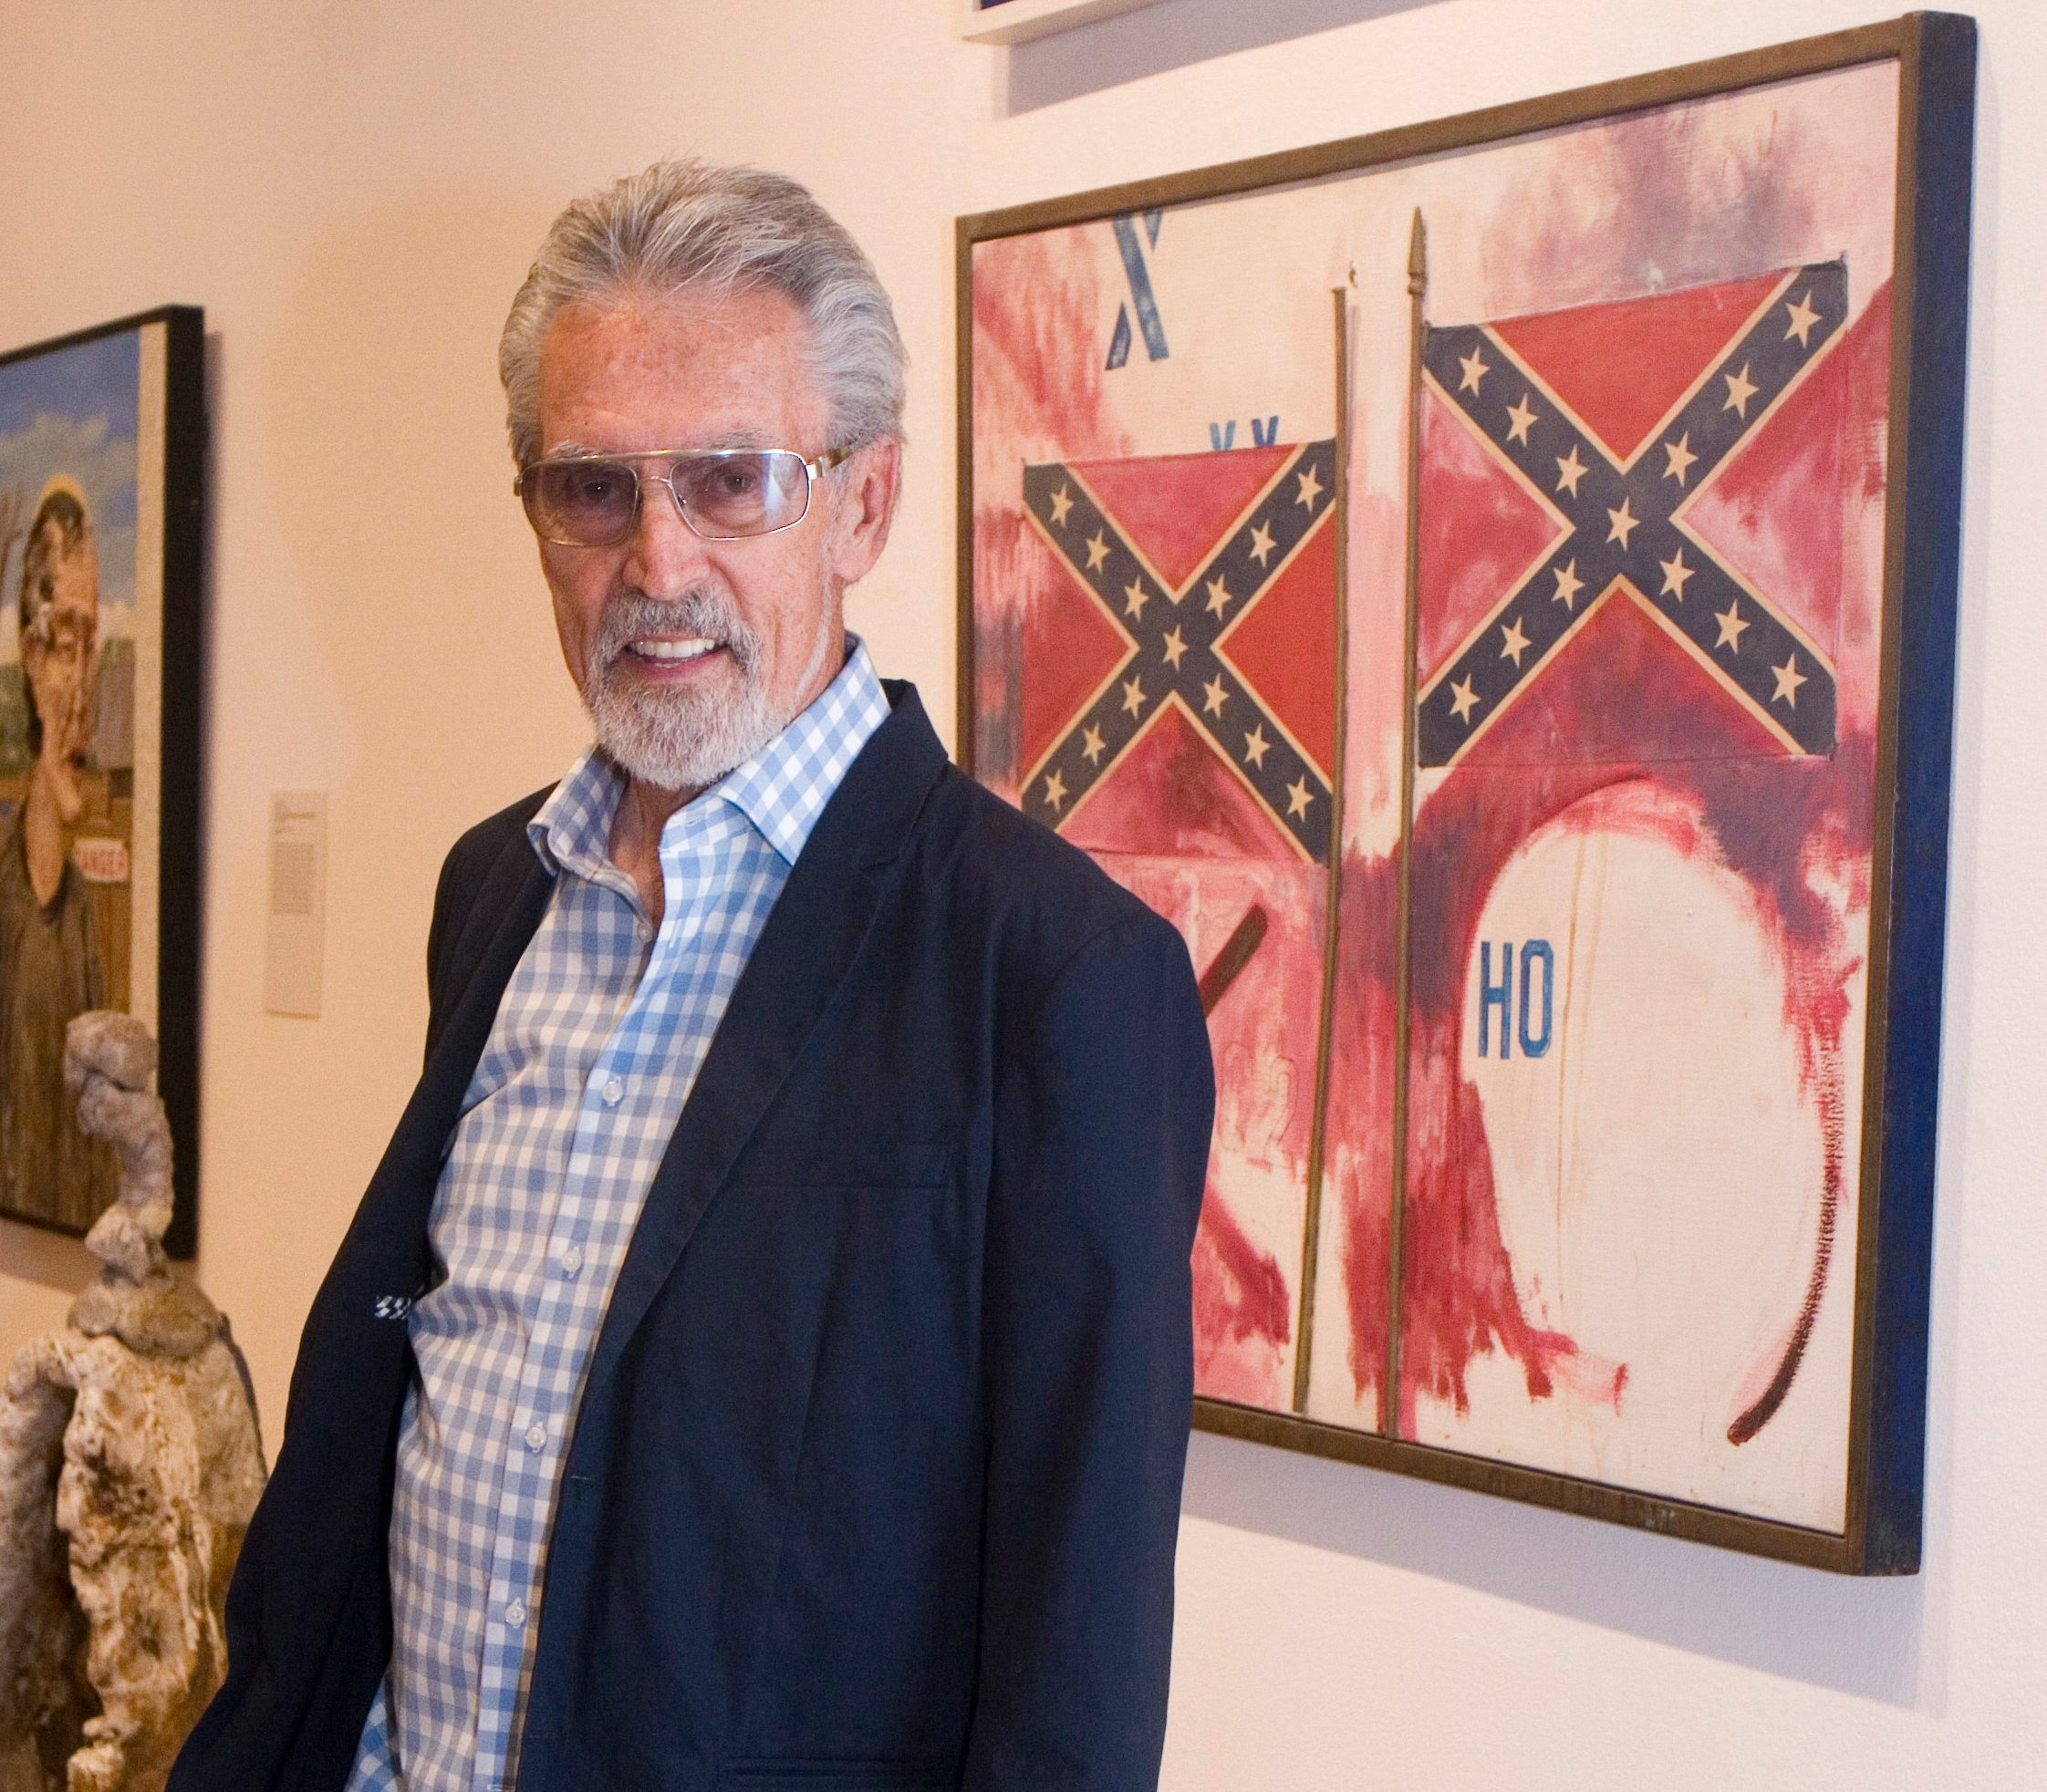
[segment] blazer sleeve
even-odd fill
[[[1146,913],[1117,922],[1086,944],[1058,973],[999,1073],[985,1267],[990,1450],[984,1523],[980,1663],[962,1792],[1131,1792],[1156,1785],[1163,1741],[1170,1659],[1176,1542],[1192,1391],[1190,1255],[1204,1186],[1214,1099],[1208,1035],[1185,946],[1170,926]]]

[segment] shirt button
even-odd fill
[[[615,1076],[608,1079],[603,1088],[602,1094],[605,1104],[615,1107],[621,1100],[624,1093],[624,1085],[621,1080]]]
[[[648,920],[642,918],[636,922],[635,931],[637,938],[642,943],[649,941],[653,936],[654,929]]]
[[[559,1259],[560,1268],[566,1276],[573,1278],[577,1274],[584,1261],[584,1255],[579,1246],[572,1244],[562,1252]]]
[[[522,1600],[514,1600],[505,1607],[504,1614],[505,1623],[513,1629],[522,1628],[527,1614],[525,1606]]]
[[[542,1449],[546,1440],[546,1427],[537,1422],[528,1426],[525,1434],[525,1440],[530,1451],[537,1452]]]

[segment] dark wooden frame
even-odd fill
[[[197,1220],[199,989],[203,517],[208,434],[204,389],[203,309],[172,304],[0,354],[0,368],[151,326],[163,326],[166,337],[162,485],[156,496],[162,518],[159,896],[157,940],[158,1087],[169,1117],[174,1143],[174,1213],[162,1242],[171,1258],[189,1260],[196,1252]],[[68,1233],[73,1229],[9,1211],[6,1221]]]
[[[971,772],[974,737],[972,252],[978,242],[1314,180],[1874,62],[1896,61],[1900,73],[1893,350],[1865,1094],[1845,1528],[1835,1534],[1273,1412],[1198,1398],[1192,1420],[1198,1428],[1452,1484],[1718,1546],[1855,1575],[1915,1573],[1920,1563],[1926,1389],[1962,476],[1976,27],[1967,16],[1917,12],[1892,21],[1418,125],[963,217],[956,224],[959,755]]]

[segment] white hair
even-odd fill
[[[539,457],[540,350],[548,326],[564,304],[599,304],[632,296],[666,297],[687,289],[735,291],[767,287],[794,301],[811,326],[815,376],[827,403],[834,447],[900,437],[907,356],[887,294],[860,247],[804,186],[782,174],[688,159],[665,161],[574,201],[552,224],[509,312],[498,351],[513,455],[522,468]]]

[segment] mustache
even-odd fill
[[[727,648],[743,671],[753,670],[762,652],[762,637],[746,624],[731,597],[714,587],[699,585],[672,599],[656,599],[638,591],[623,592],[606,605],[593,646],[593,669],[600,676],[637,637],[651,634],[693,637],[711,640]]]

